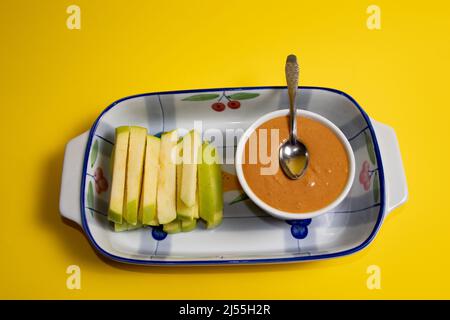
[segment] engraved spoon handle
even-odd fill
[[[289,99],[290,107],[290,138],[293,144],[296,139],[297,125],[296,112],[296,108],[295,103],[298,86],[299,76],[299,66],[297,62],[297,57],[291,54],[287,57],[285,69],[286,79],[288,90]]]

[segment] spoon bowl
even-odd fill
[[[308,152],[305,145],[298,140],[294,140],[294,143],[288,139],[280,146],[279,153],[280,165],[284,173],[291,179],[297,179],[301,177],[304,173],[308,165],[309,159]]]

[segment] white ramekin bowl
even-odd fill
[[[350,143],[340,129],[329,120],[313,112],[302,110],[297,110],[297,115],[306,117],[317,121],[323,124],[333,131],[338,138],[342,143],[347,153],[349,164],[349,172],[347,182],[344,188],[338,197],[333,202],[318,210],[304,213],[293,213],[280,210],[269,205],[256,196],[249,186],[244,176],[242,166],[242,162],[245,145],[251,134],[262,124],[274,118],[289,115],[289,110],[284,109],[268,113],[256,120],[244,133],[238,143],[236,153],[236,170],[238,179],[244,191],[253,202],[262,209],[274,217],[285,220],[307,219],[319,216],[331,210],[340,204],[346,197],[353,183],[355,172],[355,158]]]

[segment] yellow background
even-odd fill
[[[450,298],[450,259],[448,254],[450,241],[449,178],[449,104],[450,10],[445,1],[267,1],[108,1],[86,0],[56,1],[10,1],[0,1],[0,86],[1,152],[0,163],[2,227],[0,233],[0,298],[357,298]],[[351,94],[372,117],[395,128],[400,142],[410,192],[407,204],[396,210],[387,218],[374,242],[362,252],[334,260],[290,265],[174,268],[129,266],[104,260],[95,253],[80,230],[60,219],[58,206],[64,146],[72,138],[89,129],[98,114],[114,100],[129,95],[154,91],[235,86],[284,85],[284,57],[295,52],[301,60],[301,84],[336,88]],[[66,268],[73,263],[81,267],[82,290],[66,290]],[[376,3],[381,9],[381,31],[366,28],[367,6]],[[81,7],[81,30],[68,30],[66,7],[75,3]],[[381,267],[381,290],[367,290],[367,267],[373,264]]]

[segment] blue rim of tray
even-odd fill
[[[220,88],[201,89],[170,91],[156,92],[140,94],[125,97],[114,102],[104,109],[95,121],[90,130],[85,152],[80,190],[81,214],[82,227],[94,248],[104,256],[113,260],[124,263],[144,265],[221,265],[283,263],[306,261],[311,261],[339,257],[358,252],[372,242],[378,232],[385,213],[385,184],[384,171],[380,151],[375,132],[369,117],[366,113],[353,97],[342,91],[335,89],[323,87],[309,86],[299,86],[300,89],[322,90],[332,92],[343,96],[350,100],[360,112],[365,120],[372,137],[378,167],[378,171],[380,182],[380,211],[375,225],[372,231],[366,240],[359,245],[350,249],[337,252],[311,256],[297,256],[278,258],[233,259],[199,260],[182,260],[178,261],[170,260],[156,260],[158,259],[147,260],[131,259],[117,256],[109,253],[97,244],[91,233],[86,220],[85,195],[85,188],[87,168],[93,137],[99,122],[103,115],[118,104],[126,100],[147,96],[157,95],[178,94],[218,91],[238,91],[277,89],[286,89],[286,86],[257,86],[255,87],[242,87]]]

